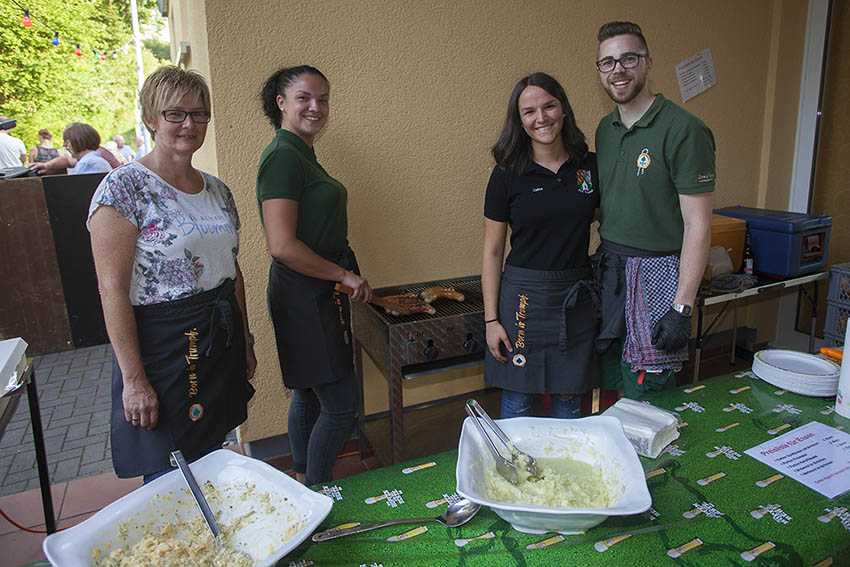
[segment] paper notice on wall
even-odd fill
[[[831,499],[836,497],[850,490],[850,434],[818,422],[811,422],[781,436],[749,449],[745,453],[775,469],[784,475],[793,479]]]
[[[683,101],[687,101],[715,85],[716,81],[716,75],[713,60],[710,49],[705,49],[699,53],[679,63],[676,67],[676,72],[681,95]]]

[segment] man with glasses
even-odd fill
[[[626,397],[639,399],[649,392],[675,386],[674,376],[687,359],[692,310],[708,257],[713,192],[715,185],[715,146],[712,133],[698,118],[649,88],[648,77],[652,62],[647,43],[639,26],[630,22],[608,22],[598,31],[598,58],[596,65],[603,88],[617,107],[600,121],[595,135],[601,188],[601,247],[597,256],[602,300],[602,324],[596,347],[603,355],[603,386],[621,389]]]

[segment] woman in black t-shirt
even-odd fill
[[[580,417],[580,397],[589,389],[596,372],[594,341],[598,325],[588,252],[590,226],[599,202],[595,154],[589,153],[584,134],[579,129],[563,87],[546,73],[533,73],[517,82],[510,97],[504,127],[492,151],[496,162],[487,187],[485,201],[485,238],[482,274],[487,344],[485,383],[502,389],[501,414],[502,418],[530,415],[535,394],[551,393],[553,417]],[[511,229],[511,250],[502,269],[508,225]]]

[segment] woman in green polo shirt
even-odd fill
[[[369,301],[372,292],[366,280],[360,276],[356,261],[347,241],[347,193],[345,187],[327,173],[317,159],[312,145],[327,123],[329,112],[329,81],[318,69],[306,65],[281,69],[268,78],[261,93],[264,112],[275,129],[275,136],[260,157],[256,189],[269,252],[272,257],[268,288],[268,303],[275,331],[279,359],[285,386],[293,391],[288,417],[288,430],[295,470],[299,480],[308,485],[329,481],[336,456],[350,434],[355,420],[355,381],[352,357],[349,304],[345,295],[335,291],[335,284],[340,283],[352,289],[352,300]]]

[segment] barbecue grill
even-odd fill
[[[382,296],[406,293],[419,293],[428,287],[437,286],[453,287],[465,295],[465,301],[438,300],[433,303],[436,313],[395,316],[386,313],[382,308],[358,302],[352,302],[352,323],[356,370],[361,389],[359,414],[361,435],[364,430],[363,425],[362,365],[360,346],[371,357],[388,382],[392,462],[403,460],[404,432],[402,381],[416,372],[427,369],[445,368],[468,361],[482,359],[486,344],[483,317],[484,308],[479,275],[374,289],[376,295]]]

